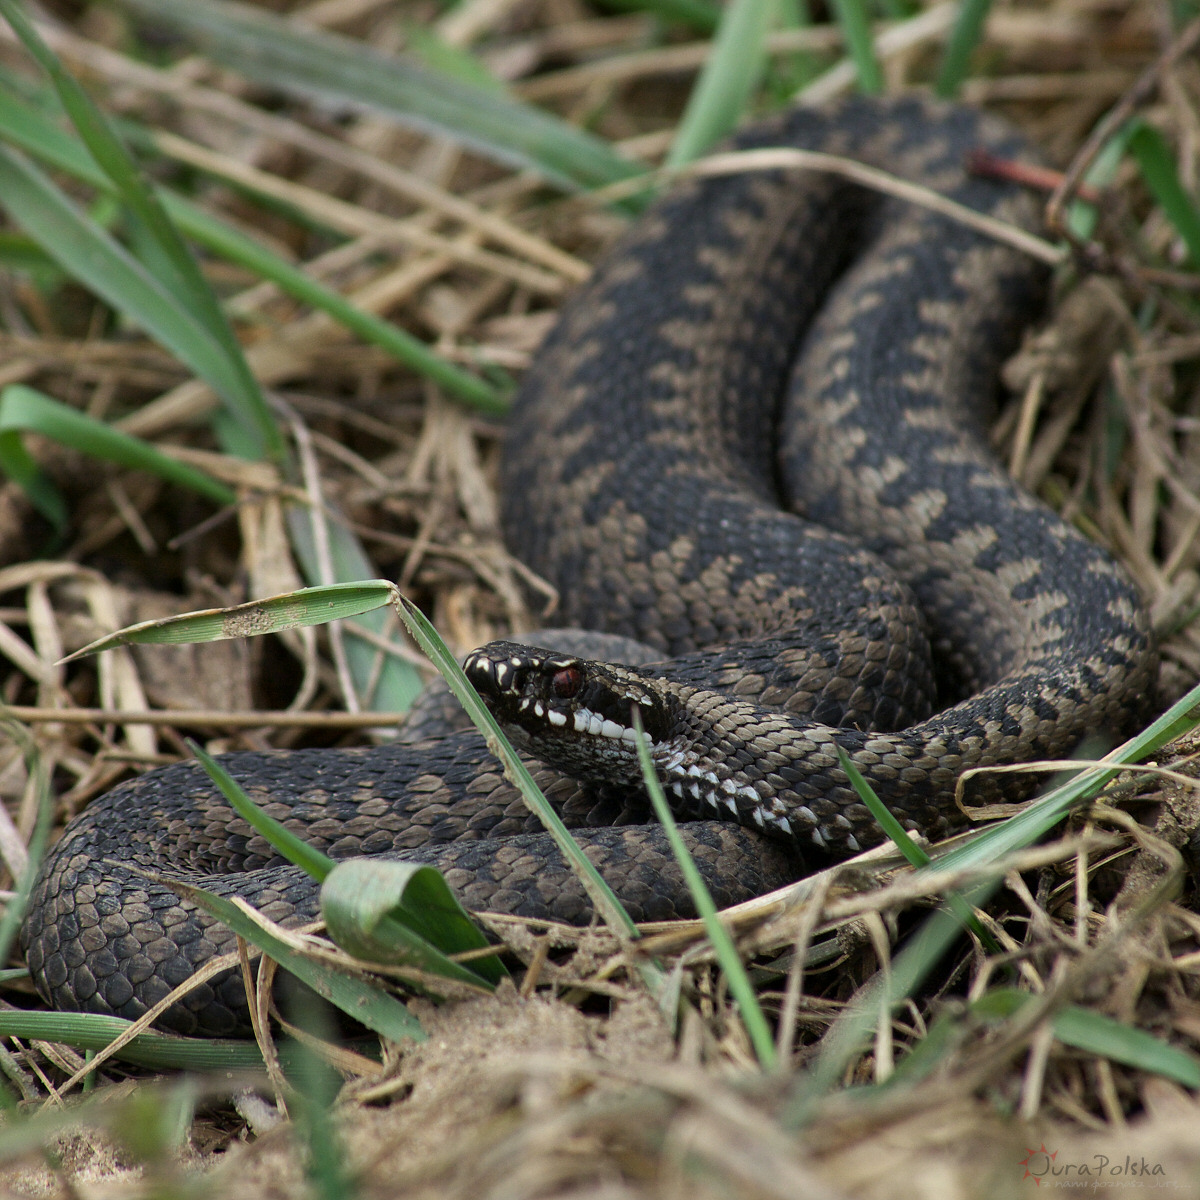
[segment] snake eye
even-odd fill
[[[583,675],[579,668],[573,666],[561,669],[554,674],[551,680],[551,687],[555,696],[561,699],[569,699],[577,693],[583,682]]]

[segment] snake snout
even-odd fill
[[[473,686],[486,700],[503,690],[509,671],[506,659],[494,657],[489,653],[489,647],[485,646],[470,653],[463,662],[463,671]]]
[[[563,681],[574,678],[573,672],[577,673],[576,660],[532,647],[506,641],[494,641],[472,652],[464,659],[463,670],[472,684],[485,700],[496,701],[526,697],[547,692],[565,699],[571,694],[571,686]]]
[[[499,722],[528,746],[531,738],[544,748],[545,741],[567,741],[579,749],[588,741],[632,744],[634,740],[632,708],[638,704],[651,737],[661,733],[664,722],[661,702],[647,686],[630,685],[634,675],[610,664],[598,663],[500,640],[472,652],[465,661],[464,670]]]

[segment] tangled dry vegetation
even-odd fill
[[[1171,754],[1175,777],[1121,780],[1115,798],[1007,863],[1004,886],[978,915],[997,950],[962,936],[902,1007],[874,1019],[865,1042],[840,1049],[829,1030],[895,970],[898,948],[963,876],[914,877],[895,855],[873,855],[733,915],[739,946],[775,1028],[784,1069],[763,1076],[698,924],[652,929],[636,952],[607,933],[490,920],[511,953],[515,981],[493,997],[419,1009],[429,1042],[386,1047],[382,1065],[348,1057],[333,1122],[357,1196],[773,1197],[1030,1195],[1036,1183],[1200,1194],[1200,1112],[1193,1087],[1057,1037],[1047,1017],[1089,1010],[1186,1049],[1200,1042],[1200,926],[1186,838],[1200,823],[1187,740]],[[131,651],[61,668],[63,655],[123,623],[282,592],[299,585],[282,507],[296,489],[345,513],[377,568],[418,600],[459,650],[541,621],[552,598],[499,543],[493,480],[500,419],[472,410],[239,267],[205,265],[235,319],[256,376],[271,390],[303,469],[300,485],[268,466],[217,454],[207,423],[215,394],[72,284],[48,288],[22,270],[0,271],[0,384],[25,383],[160,445],[239,490],[237,510],[224,513],[146,474],[107,467],[46,440],[30,444],[72,505],[69,536],[50,558],[37,556],[46,533],[13,483],[0,488],[1,693],[53,779],[60,823],[129,771],[176,758],[186,731],[219,750],[361,739],[378,718],[324,713],[342,704],[344,676],[316,639]],[[127,16],[105,6],[58,5],[43,35],[108,109],[148,129],[157,170],[360,306],[420,335],[449,363],[519,374],[567,293],[623,224],[611,210],[378,118],[282,99],[166,39],[161,67],[127,54]],[[1200,426],[1198,282],[1173,227],[1127,159],[1100,195],[1086,269],[1064,268],[1053,310],[1010,367],[996,443],[1019,478],[1121,556],[1144,589],[1163,640],[1162,697],[1175,699],[1200,679]],[[518,95],[595,129],[625,155],[653,163],[664,152],[706,48],[638,13],[599,12],[578,0],[469,0],[449,11],[364,0],[323,0],[298,7],[306,21],[385,48],[402,46],[406,21],[434,26],[448,45],[472,48]],[[1165,6],[1090,0],[1003,4],[993,14],[964,97],[1008,113],[1077,181],[1096,122],[1115,107],[1140,113],[1168,138],[1185,188],[1197,195],[1200,86],[1195,30],[1172,42]],[[12,1166],[0,1183],[11,1194],[295,1197],[314,1193],[310,1141],[245,1094],[231,1108],[226,1091],[202,1097],[183,1150],[138,1147],[128,1128],[57,1137],[47,1166]],[[20,739],[0,744],[0,850],[8,888],[23,870],[37,805]],[[945,3],[892,26],[877,42],[890,89],[927,79],[953,13]],[[3,1067],[32,1109],[83,1063],[74,1050],[24,1042],[5,1052]],[[772,35],[773,86],[786,88],[789,70],[837,60],[839,34],[822,25]],[[652,955],[676,973],[685,1001],[678,1030],[669,1029],[630,964]],[[1036,998],[1013,1017],[972,1005],[1002,983]],[[1,69],[29,77],[30,66],[6,28],[0,32]],[[135,1086],[109,1062],[95,1085],[119,1101]],[[851,85],[842,68],[816,77],[815,98]],[[19,1007],[37,1003],[18,980],[6,996]],[[1051,1163],[1104,1171],[1044,1176]]]

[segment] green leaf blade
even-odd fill
[[[274,849],[319,882],[326,880],[335,865],[333,860],[310,845],[266,813],[252,801],[241,787],[218,762],[193,740],[188,739],[188,745],[204,769],[234,810],[257,832],[267,839]]]
[[[55,184],[18,151],[0,145],[0,202],[14,220],[65,270],[163,345],[216,391],[234,412],[242,402],[242,384],[222,347],[182,303],[106,232],[82,214]]]
[[[635,924],[538,788],[529,772],[429,621],[411,601],[399,594],[398,610],[410,633],[437,668],[471,719],[487,740],[489,748],[500,760],[508,776],[520,790],[528,806],[540,819],[569,865],[575,870],[601,919],[619,936],[634,938],[638,936]]]
[[[152,187],[147,184],[131,155],[90,98],[50,51],[15,0],[0,0],[0,9],[28,51],[49,75],[60,101],[97,166],[104,172],[157,251],[153,257],[159,283],[209,336],[223,361],[224,390],[219,389],[230,411],[262,453],[280,463],[285,457],[282,439],[239,345],[206,280]]]
[[[870,20],[864,0],[830,0],[830,7],[836,16],[846,42],[850,57],[855,65],[860,90],[868,94],[880,94],[883,90],[883,76],[874,48]]]
[[[583,132],[545,112],[399,56],[391,56],[371,47],[229,0],[206,0],[202,5],[183,0],[121,0],[125,6],[181,32],[212,58],[255,80],[323,101],[371,109],[404,124],[451,138],[509,166],[533,170],[550,182],[569,189],[601,186],[640,174],[642,168],[617,154],[604,141]]]
[[[1189,260],[1193,266],[1200,264],[1200,212],[1182,185],[1169,147],[1165,139],[1157,129],[1143,122],[1138,124],[1129,138],[1128,147],[1137,163],[1147,186],[1187,247]]]
[[[734,128],[741,118],[762,75],[766,62],[765,39],[777,11],[776,0],[731,0],[724,11],[712,50],[694,87],[666,160],[667,167],[679,167],[695,159]]]
[[[147,442],[119,431],[32,388],[13,383],[0,391],[0,434],[37,433],[95,457],[135,470],[144,470],[170,482],[190,489],[222,505],[233,505],[238,498],[233,491],[204,473],[163,453]]]
[[[1065,1045],[1147,1072],[1160,1075],[1194,1089],[1200,1088],[1200,1058],[1179,1047],[1172,1046],[1149,1032],[1080,1006],[1068,1005],[1050,1014],[1050,1021],[1055,1037]],[[993,988],[970,1006],[972,1011],[985,1019],[998,1020],[1012,1018],[1038,997],[1012,988]]]
[[[127,644],[191,644],[273,633],[301,627],[318,625],[363,614],[389,603],[395,591],[394,585],[382,580],[363,580],[349,583],[321,585],[221,609],[201,610],[143,622],[118,630],[82,648],[63,660],[67,662]]]
[[[336,970],[325,962],[316,960],[297,951],[239,905],[229,899],[179,881],[163,880],[182,897],[191,901],[260,949],[283,968],[298,978],[324,999],[368,1028],[394,1041],[423,1041],[427,1038],[418,1019],[393,995],[358,975]]]
[[[760,1064],[764,1070],[772,1070],[779,1064],[775,1043],[753,987],[730,934],[720,919],[716,905],[679,832],[674,816],[658,778],[643,729],[640,711],[634,706],[633,717],[639,759],[645,784],[656,816],[663,828],[721,968],[725,975]]]
[[[982,38],[992,0],[963,0],[940,65],[935,85],[935,95],[948,100],[956,95],[969,74],[971,57]]]
[[[262,1070],[263,1060],[257,1044],[251,1040],[192,1038],[147,1029],[116,1053],[115,1057],[147,1068],[201,1071],[235,1071]],[[129,1028],[132,1022],[121,1018],[90,1013],[41,1012],[10,1010],[0,1013],[0,1037],[24,1037],[67,1045],[82,1051],[101,1051]],[[287,1068],[289,1048],[284,1044],[279,1048]]]
[[[486,949],[489,943],[458,901],[439,872],[429,866],[383,858],[356,858],[337,863],[322,885],[321,909],[330,937],[347,952],[366,961],[410,964],[424,971],[464,984],[494,984],[507,974],[498,958],[491,956],[460,965],[446,956]]]

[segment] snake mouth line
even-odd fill
[[[570,714],[574,730],[578,733],[636,744],[637,738],[636,730],[629,726],[624,726],[589,709],[579,709]],[[558,710],[549,710],[545,712],[546,719],[553,725],[564,726],[568,723],[568,714]],[[541,716],[542,705],[538,702],[534,707],[535,714]],[[521,706],[526,708],[527,701]]]
[[[670,704],[654,691],[649,681],[644,686],[604,664],[505,641],[490,643],[470,654],[463,665],[465,673],[498,721],[518,729],[531,738],[584,739],[631,747],[637,744],[632,712],[637,706],[651,748],[663,739],[670,722]]]

